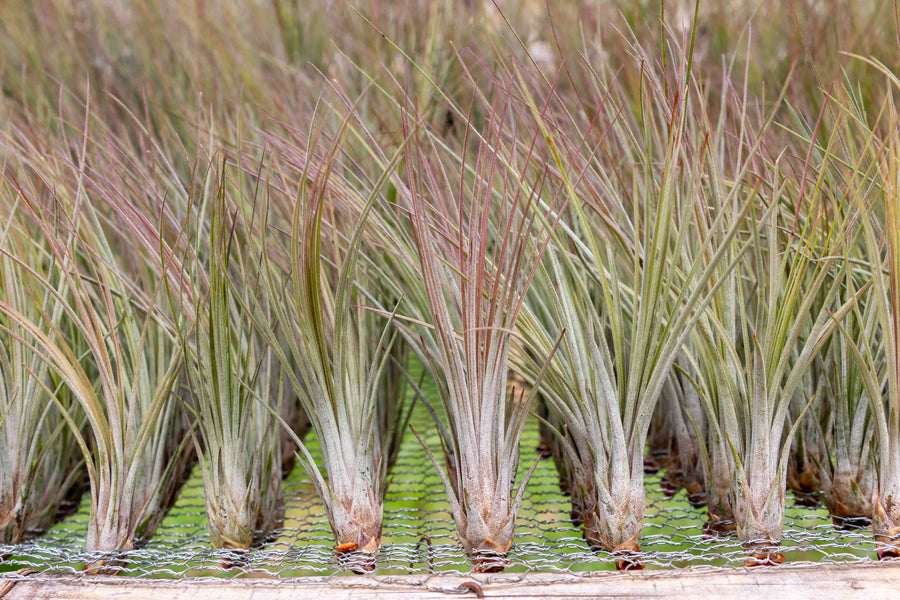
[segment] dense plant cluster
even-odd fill
[[[897,24],[885,2],[602,2],[598,0],[458,2],[127,2],[41,0],[0,6],[0,543],[16,543],[49,527],[86,488],[91,494],[87,549],[108,553],[96,570],[152,536],[194,464],[202,472],[211,545],[239,550],[261,542],[282,518],[282,476],[296,464],[305,469],[326,509],[338,559],[355,571],[371,570],[381,542],[384,499],[415,396],[433,416],[441,447],[423,447],[446,491],[462,547],[477,570],[500,570],[514,539],[517,512],[534,465],[518,465],[525,420],[535,417],[589,547],[615,554],[619,568],[638,568],[646,470],[663,470],[667,494],[685,489],[694,506],[707,506],[709,534],[739,536],[751,564],[777,563],[789,490],[800,503],[824,503],[838,527],[871,526],[882,557],[900,555],[900,136]],[[424,397],[409,368],[415,362],[435,381],[440,397]],[[527,381],[527,393],[507,393],[510,370]],[[322,444],[318,462],[302,442],[308,428]]]

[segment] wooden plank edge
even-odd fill
[[[112,598],[202,600],[314,598],[318,599],[401,598],[405,600],[434,600],[454,596],[476,598],[481,591],[484,597],[530,600],[537,598],[682,598],[759,600],[768,597],[789,600],[821,600],[829,598],[868,599],[894,596],[900,588],[900,560],[880,563],[864,563],[696,570],[684,569],[635,572],[494,574],[490,575],[406,575],[373,577],[335,576],[326,578],[198,580],[137,579],[124,577],[31,575],[3,579],[4,583],[16,582],[2,600],[46,600],[58,598],[93,600]]]

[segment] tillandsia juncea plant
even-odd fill
[[[270,140],[273,150],[271,176],[281,190],[297,189],[295,197],[270,187],[267,199],[269,207],[280,205],[290,217],[290,229],[285,233],[263,217],[257,250],[263,279],[258,298],[270,307],[273,320],[257,323],[280,361],[322,447],[323,473],[297,438],[301,461],[325,506],[336,544],[335,550],[340,563],[352,571],[372,570],[382,541],[383,506],[389,479],[413,405],[405,405],[405,375],[409,349],[392,325],[392,318],[373,307],[381,307],[378,283],[370,271],[368,261],[359,259],[366,245],[364,230],[370,212],[382,195],[385,182],[393,174],[402,153],[399,149],[370,186],[360,190],[341,178],[341,144],[346,130],[354,116],[350,113],[326,153],[319,155],[315,124],[302,150],[277,139]],[[342,231],[341,224],[356,221],[351,231]]]
[[[425,308],[430,327],[422,329],[421,338],[432,373],[440,378],[442,418],[433,410],[441,436],[444,468],[428,450],[446,490],[462,547],[478,571],[501,569],[513,542],[515,519],[531,469],[513,494],[519,459],[519,443],[534,390],[525,397],[506,397],[506,386],[511,338],[526,293],[553,226],[552,218],[538,218],[538,198],[545,194],[551,201],[560,195],[544,188],[545,170],[533,153],[538,130],[529,132],[530,143],[521,150],[515,144],[521,112],[499,82],[486,125],[479,129],[476,160],[471,169],[468,159],[468,132],[461,156],[440,146],[427,131],[407,145],[405,184],[398,194],[401,209],[408,215],[421,281],[421,296],[410,299]],[[417,113],[405,112],[406,132],[419,125]]]
[[[79,486],[84,467],[76,441],[61,411],[72,416],[76,429],[83,428],[84,416],[70,395],[54,386],[48,364],[39,351],[29,344],[26,330],[0,310],[0,418],[0,544],[20,543],[28,532],[43,531],[52,524],[67,496]],[[53,324],[52,329],[58,331],[64,315],[61,304],[54,295],[45,293],[26,273],[33,270],[50,279],[53,269],[46,245],[27,228],[18,212],[17,193],[10,182],[4,181],[0,197],[9,211],[3,211],[3,220],[0,224],[0,303],[11,308],[41,328],[45,319]],[[56,279],[62,289],[56,290],[64,294],[64,280]],[[62,411],[54,403],[62,404]]]
[[[136,542],[151,535],[164,515],[160,503],[172,474],[171,463],[182,443],[176,436],[179,415],[173,389],[182,363],[176,340],[155,315],[154,298],[131,283],[117,263],[117,254],[83,186],[74,184],[61,172],[33,172],[26,166],[25,172],[35,174],[27,180],[43,182],[40,176],[58,176],[56,190],[72,191],[72,196],[55,195],[41,182],[33,190],[17,185],[20,200],[38,234],[47,245],[55,272],[46,275],[35,270],[22,271],[40,289],[60,303],[70,327],[63,329],[45,319],[36,323],[7,303],[2,305],[2,312],[23,331],[20,338],[31,345],[77,401],[86,416],[87,428],[83,433],[78,414],[57,401],[56,406],[71,427],[83,455],[90,480],[91,506],[86,545],[88,551],[116,551],[132,549]],[[90,369],[82,365],[81,346],[90,361]],[[98,560],[93,566],[99,568],[104,560]]]
[[[242,247],[248,245],[248,227],[240,218],[238,202],[229,195],[245,193],[238,183],[229,182],[227,158],[223,158],[219,169],[211,168],[193,184],[190,212],[194,217],[187,223],[187,242],[182,247],[178,277],[167,288],[186,360],[185,369],[189,398],[186,404],[196,423],[195,445],[200,455],[210,539],[213,548],[246,549],[252,545],[258,530],[265,535],[280,518],[282,503],[279,416],[283,395],[270,379],[278,372],[271,364],[275,359],[263,337],[254,329],[254,321],[268,319],[264,305],[251,303],[255,286],[262,285]],[[191,282],[187,288],[179,283],[183,281]]]
[[[641,564],[629,556],[639,550],[638,541],[643,523],[644,501],[643,474],[645,441],[655,405],[666,384],[673,362],[710,294],[699,291],[715,271],[693,268],[688,279],[671,266],[670,245],[683,242],[689,228],[690,202],[676,197],[673,180],[664,178],[657,205],[639,218],[646,219],[645,237],[639,243],[644,255],[641,266],[622,264],[610,243],[603,250],[591,223],[577,233],[592,251],[582,258],[563,254],[555,244],[548,251],[546,273],[536,279],[529,307],[543,306],[541,311],[526,310],[520,327],[528,345],[541,356],[550,351],[557,336],[563,337],[541,387],[550,412],[555,413],[571,473],[573,509],[584,526],[584,536],[593,548],[619,553],[619,568],[638,568]],[[628,281],[629,272],[638,276],[636,282]],[[677,298],[677,303],[665,301],[670,297]],[[690,182],[685,196],[690,198]]]
[[[3,146],[24,166],[15,172],[28,198],[50,197],[46,188],[52,187],[56,194],[36,217],[47,227],[34,227],[37,239],[47,239],[51,228],[61,245],[48,245],[48,252],[65,293],[47,294],[47,299],[65,297],[71,306],[63,309],[63,328],[53,330],[57,338],[69,343],[67,351],[78,358],[88,379],[95,382],[102,379],[106,388],[95,385],[101,405],[105,403],[113,381],[123,389],[127,405],[111,408],[109,418],[127,422],[110,427],[126,429],[121,454],[134,453],[121,459],[135,482],[127,482],[121,501],[127,504],[129,495],[134,494],[134,514],[121,517],[125,529],[134,518],[140,521],[132,535],[135,543],[150,538],[172,504],[195,459],[187,438],[187,425],[181,403],[166,394],[176,394],[171,378],[180,376],[181,356],[161,292],[163,276],[156,255],[165,245],[159,237],[163,221],[177,231],[178,219],[171,214],[165,199],[175,181],[170,163],[132,139],[118,135],[122,122],[105,122],[94,108],[89,92],[83,97],[61,88],[58,97],[59,122],[43,123],[27,110],[10,120],[10,132]],[[93,335],[103,335],[101,327],[109,328],[105,341],[111,350],[97,363],[93,356],[103,348],[83,333],[93,326]],[[82,433],[93,449],[92,436],[104,436],[104,425],[96,423]],[[66,274],[59,266],[70,264],[60,259],[57,252],[70,247],[68,258],[76,267]],[[94,308],[74,304],[72,293],[89,295]],[[51,149],[58,147],[71,147],[74,164]],[[73,397],[77,393],[62,381],[61,392]],[[81,287],[68,284],[72,276],[83,279]],[[146,134],[144,127],[131,115],[128,119]],[[21,212],[36,216],[25,201]],[[50,370],[57,383],[61,378],[56,369]],[[70,317],[71,308],[80,310],[77,318]],[[84,119],[82,127],[74,126],[79,116]],[[113,341],[114,334],[122,336],[119,344]],[[92,312],[95,323],[85,323]],[[101,491],[99,497],[119,492]],[[120,461],[116,456],[102,460]]]
[[[844,237],[839,223],[824,218],[830,208],[821,196],[811,193],[807,198],[783,175],[780,160],[762,162],[758,173],[765,178],[752,185],[746,182],[732,188],[750,196],[729,195],[727,201],[757,206],[742,226],[752,245],[739,269],[727,276],[712,308],[701,321],[693,351],[697,361],[696,377],[709,424],[705,448],[710,493],[710,520],[733,520],[739,537],[749,551],[748,565],[782,562],[784,557],[775,548],[781,539],[784,519],[786,480],[793,439],[814,396],[807,397],[803,383],[812,362],[852,303],[839,304],[840,278],[835,276],[834,261]],[[791,413],[791,405],[799,395],[805,406],[795,417]],[[738,204],[721,206],[722,213],[734,213]]]
[[[821,399],[820,418],[813,421],[819,426],[815,457],[822,497],[836,527],[848,529],[866,526],[871,522],[877,478],[876,467],[881,458],[877,439],[880,434],[878,414],[884,415],[885,406],[878,400],[885,398],[885,343],[881,336],[881,309],[877,294],[873,291],[872,262],[878,260],[868,237],[876,232],[859,221],[871,212],[880,213],[879,201],[883,195],[881,157],[885,145],[867,124],[868,119],[858,87],[847,85],[828,97],[827,113],[837,115],[830,127],[837,142],[828,149],[836,158],[829,161],[822,188],[842,200],[841,209],[829,215],[833,219],[843,219],[848,230],[856,233],[852,243],[848,243],[845,251],[847,259],[841,267],[840,275],[844,282],[841,292],[842,301],[857,299],[857,303],[843,320],[818,362],[821,374]],[[870,398],[867,377],[877,373],[879,385],[877,397]],[[807,142],[812,127],[801,120],[798,127],[807,129],[800,136]],[[859,361],[861,351],[872,355],[865,361]],[[887,113],[882,109],[875,121],[884,118]],[[865,198],[866,209],[861,211],[860,198]]]
[[[690,377],[682,371],[687,367],[680,364],[672,372],[663,389],[658,410],[662,407],[665,418],[664,425],[669,431],[666,459],[664,464],[665,472],[661,480],[661,486],[666,497],[673,497],[679,490],[684,489],[688,500],[694,508],[700,508],[706,505],[705,479],[702,463],[700,441],[706,434],[705,416],[699,396]]]
[[[854,124],[866,134],[862,137],[867,140],[863,153],[876,167],[870,177],[864,165],[855,170],[860,173],[847,188],[861,233],[860,251],[871,269],[864,308],[856,311],[856,316],[865,332],[872,336],[863,340],[863,345],[856,344],[853,336],[848,334],[844,338],[856,361],[876,433],[873,451],[875,462],[875,481],[872,499],[872,524],[879,558],[900,557],[900,225],[900,118],[896,110],[894,95],[900,88],[900,80],[881,63],[871,59],[871,63],[888,78],[889,87],[880,106],[876,127],[870,128],[862,104],[848,103],[855,117]]]
[[[824,373],[820,371],[822,361],[815,359],[809,365],[799,394],[795,395],[790,411],[790,421],[802,421],[793,439],[787,469],[786,489],[792,493],[795,505],[815,509],[820,503],[819,492],[821,488],[819,469],[820,460],[818,439],[820,433],[819,424],[813,415],[806,416],[806,403],[803,398],[815,398],[817,412],[830,412],[827,398],[823,396]]]
[[[822,500],[837,527],[847,529],[864,527],[871,523],[873,494],[876,478],[874,457],[876,424],[870,413],[870,402],[866,394],[864,381],[849,341],[857,348],[865,348],[873,344],[873,351],[877,352],[876,319],[875,302],[866,302],[863,309],[851,311],[844,320],[820,359],[824,376],[821,402],[828,402],[819,419],[812,420],[819,426],[817,463]],[[842,291],[842,297],[847,300],[865,285],[866,281],[855,281],[851,278],[860,279],[860,274],[849,268],[849,261],[842,270],[847,282]]]
[[[672,444],[672,435],[668,428],[669,417],[666,410],[656,409],[650,423],[644,459],[644,471],[648,474],[657,474],[667,466],[669,449]]]
[[[691,50],[681,54],[679,92],[674,102],[669,102],[663,76],[645,67],[646,88],[636,120],[615,105],[616,89],[606,96],[593,123],[609,130],[597,143],[588,143],[583,132],[566,137],[563,124],[543,125],[546,138],[558,149],[559,173],[570,196],[570,213],[557,230],[558,241],[548,250],[546,272],[537,279],[528,306],[542,307],[539,311],[525,310],[520,328],[526,345],[544,357],[558,335],[563,340],[549,366],[543,389],[550,412],[556,412],[573,477],[572,503],[583,524],[583,535],[593,549],[614,552],[618,569],[642,568],[637,557],[645,504],[643,478],[645,445],[655,407],[692,329],[712,299],[722,274],[735,266],[726,249],[739,231],[720,214],[712,216],[721,238],[695,225],[705,194],[701,182],[710,175],[702,167],[704,146],[694,131],[696,124],[688,87]],[[612,173],[620,171],[606,161],[616,154],[633,169],[627,178]],[[685,247],[693,247],[695,254],[687,257]],[[661,148],[662,156],[654,156],[652,148]]]

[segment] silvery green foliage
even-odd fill
[[[425,359],[438,383],[441,413],[432,410],[441,433],[444,467],[433,458],[449,498],[460,541],[478,570],[502,569],[503,557],[512,545],[515,521],[527,477],[514,492],[519,460],[519,443],[532,397],[507,398],[507,377],[512,336],[534,269],[547,242],[544,210],[537,205],[545,191],[546,169],[529,153],[507,145],[524,119],[524,111],[517,110],[508,90],[498,86],[487,124],[478,130],[477,152],[473,163],[467,148],[462,156],[452,154],[431,136],[409,144],[406,155],[407,169],[400,196],[411,233],[406,245],[417,259],[414,279],[409,279],[410,300],[430,326],[419,328]]]
[[[76,427],[83,427],[84,417],[66,390],[56,387],[57,381],[40,351],[30,346],[27,330],[7,313],[12,310],[42,328],[45,321],[52,323],[46,329],[58,329],[64,318],[61,302],[57,297],[41,290],[40,285],[28,272],[34,270],[56,281],[64,288],[64,283],[50,273],[56,271],[46,256],[48,248],[32,237],[32,232],[25,230],[15,211],[16,201],[4,196],[4,200],[13,210],[6,218],[0,231],[0,374],[0,543],[11,544],[21,542],[27,531],[44,530],[52,523],[61,504],[84,473],[75,436],[70,431],[63,415],[66,411],[73,417]]]
[[[216,178],[208,208],[202,204],[198,209],[201,223],[208,223],[208,229],[201,225],[189,251],[185,252],[186,269],[194,286],[187,297],[178,299],[183,309],[177,323],[186,360],[185,371],[190,398],[187,404],[194,418],[198,435],[195,442],[201,463],[211,544],[216,548],[250,548],[258,529],[266,533],[281,516],[281,455],[278,417],[283,396],[273,379],[279,372],[272,366],[274,358],[266,342],[254,328],[255,320],[266,317],[262,309],[256,315],[250,303],[252,279],[242,248],[248,233],[229,202],[229,195],[235,191],[224,172],[207,176]],[[189,256],[200,256],[203,260],[190,260]]]
[[[317,466],[296,436],[301,461],[324,504],[335,539],[337,555],[353,570],[371,570],[382,540],[383,505],[391,473],[413,405],[406,404],[408,345],[393,328],[393,305],[382,311],[385,303],[371,261],[365,257],[364,227],[376,202],[382,199],[382,188],[402,155],[402,146],[365,191],[356,191],[341,178],[340,141],[354,117],[343,120],[341,130],[323,160],[298,150],[283,140],[272,140],[280,155],[279,170],[292,163],[303,167],[278,173],[298,184],[297,196],[270,196],[270,202],[280,203],[289,217],[289,236],[281,237],[277,224],[265,222],[257,250],[264,275],[255,302],[266,306],[272,318],[257,321],[257,326],[269,343],[321,444],[323,469]],[[343,217],[352,217],[356,225],[349,233],[337,230]],[[278,253],[289,257],[285,268],[270,258]],[[331,221],[327,215],[340,215]]]

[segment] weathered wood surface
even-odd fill
[[[401,576],[373,578],[347,576],[333,577],[325,581],[314,579],[275,580],[267,579],[248,579],[221,581],[140,580],[111,577],[64,577],[30,576],[19,581],[9,589],[3,600],[40,600],[62,598],[81,600],[120,598],[159,600],[265,599],[312,598],[320,599],[399,598],[406,600],[460,598],[477,598],[476,590],[482,591],[485,598],[518,598],[530,600],[537,598],[627,598],[631,600],[648,598],[761,600],[765,598],[811,600],[831,598],[872,600],[896,596],[900,587],[900,562],[875,564],[786,566],[775,568],[734,569],[709,571],[647,571],[635,573],[605,573],[586,576],[544,573],[471,576]]]

